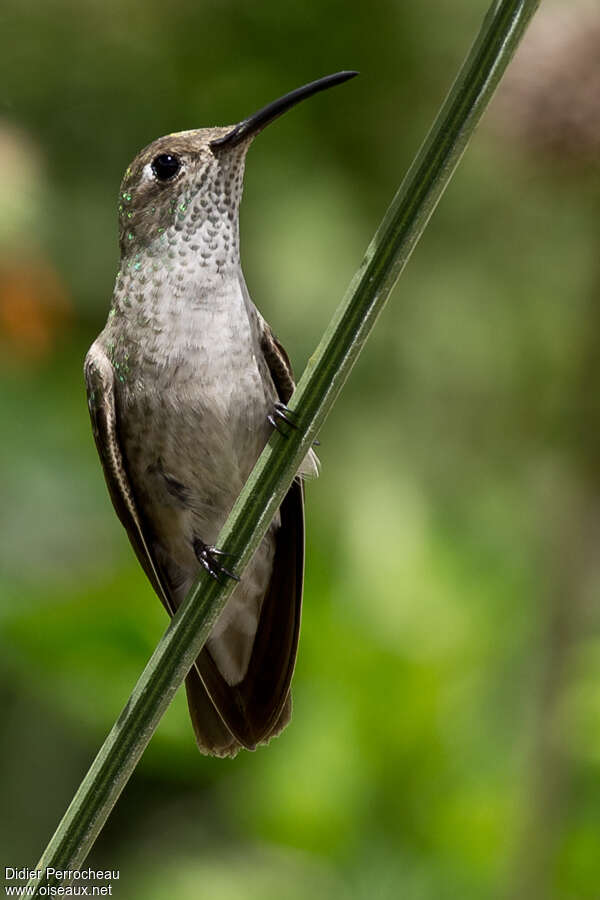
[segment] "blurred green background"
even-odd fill
[[[321,435],[322,478],[308,486],[307,578],[293,723],[271,746],[226,762],[197,754],[182,694],[176,697],[89,859],[89,865],[121,869],[113,894],[126,900],[366,898],[598,898],[600,874],[600,473],[597,365],[600,336],[599,285],[600,15],[592,3],[544,7]],[[0,533],[1,865],[33,865],[167,624],[110,505],[91,437],[81,369],[85,351],[104,323],[117,267],[116,197],[122,172],[140,147],[168,131],[236,121],[291,88],[340,68],[358,68],[362,77],[300,106],[259,137],[249,156],[241,224],[244,267],[251,294],[302,371],[479,27],[487,0],[278,3],[134,0],[4,0],[0,16],[3,50],[0,116],[0,399],[2,413]]]

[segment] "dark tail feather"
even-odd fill
[[[241,744],[234,738],[223,722],[210,699],[196,670],[192,669],[186,678],[185,682],[189,711],[198,747],[201,753],[220,757],[234,757],[241,748]]]
[[[189,711],[198,747],[202,754],[220,757],[235,757],[242,746],[231,734],[216,711],[202,682],[195,669],[191,669],[185,681]],[[277,721],[271,730],[260,743],[266,743],[279,734],[290,721],[292,708],[291,694],[289,694]]]

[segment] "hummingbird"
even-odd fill
[[[352,78],[357,72],[344,71],[316,80],[287,94],[233,126],[189,130],[161,137],[139,152],[124,174],[119,197],[120,264],[106,326],[87,352],[84,370],[92,429],[111,500],[144,571],[167,612],[173,616],[203,567],[213,578],[232,577],[238,582],[186,679],[188,707],[198,747],[203,754],[233,758],[241,748],[252,750],[280,733],[292,717],[290,686],[297,653],[304,573],[304,477],[318,475],[319,461],[311,448],[262,541],[240,579],[223,565],[223,554],[215,545],[219,532],[275,426],[283,433],[295,423],[286,405],[295,387],[290,361],[282,345],[251,300],[241,268],[239,245],[239,212],[246,154],[255,136],[288,109],[316,93]]]

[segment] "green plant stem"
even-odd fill
[[[501,0],[492,4],[477,38],[433,126],[385,216],[347,292],[309,363],[289,404],[299,426],[286,440],[275,431],[251,474],[220,535],[219,546],[235,559],[234,571],[240,574],[256,549],[350,371],[410,254],[422,233],[540,0]],[[230,580],[216,582],[203,572],[162,638],[69,807],[36,868],[76,869],[87,855],[175,693],[205,643],[235,584]],[[39,887],[58,882],[50,875],[29,881],[39,897]]]

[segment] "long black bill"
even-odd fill
[[[359,73],[355,71],[342,71],[324,77],[296,89],[264,107],[246,119],[237,124],[233,129],[222,137],[211,142],[211,147],[235,146],[245,139],[256,134],[289,109],[308,97],[355,77]]]

